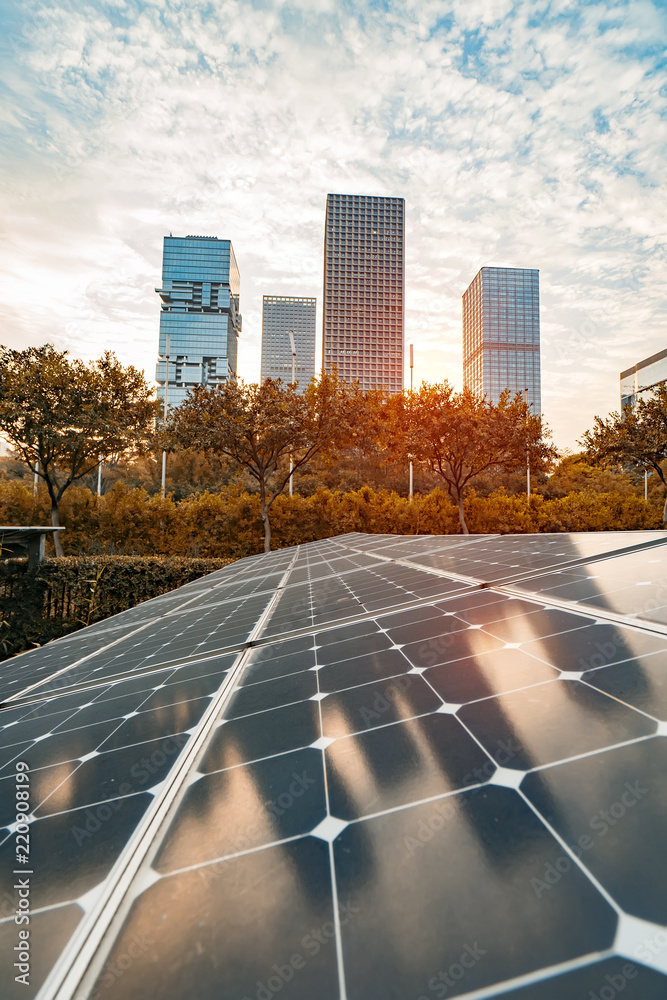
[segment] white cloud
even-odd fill
[[[263,5],[224,0],[209,19],[204,2],[117,3],[15,8],[7,35],[10,53],[1,77],[12,99],[0,124],[6,149],[4,194],[0,203],[4,225],[3,340],[16,346],[51,339],[86,357],[112,346],[123,360],[155,371],[162,237],[167,233],[209,233],[232,238],[241,270],[244,331],[239,359],[243,376],[258,377],[262,293],[278,291],[320,295],[325,194],[336,191],[403,195],[407,206],[406,342],[415,342],[416,377],[460,379],[460,296],[480,266],[489,262],[541,268],[543,407],[560,443],[571,445],[597,413],[618,407],[618,370],[665,346],[664,208],[665,78],[656,65],[666,32],[664,12],[652,3],[532,3],[408,0],[377,6],[267,0]]]

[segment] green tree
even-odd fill
[[[228,456],[239,468],[246,470],[258,487],[266,553],[271,549],[270,509],[289,481],[288,457],[292,454],[294,471],[305,468],[317,455],[330,454],[356,434],[355,421],[360,395],[358,388],[344,383],[335,375],[324,374],[311,381],[303,394],[298,394],[296,385],[268,379],[262,385],[233,381],[211,388],[197,386],[170,418],[171,446],[203,450]]]
[[[580,443],[585,447],[588,460],[604,467],[620,465],[634,469],[642,469],[656,474],[667,491],[667,481],[663,467],[667,456],[667,385],[663,382],[653,390],[650,398],[637,400],[634,407],[626,407],[622,413],[613,412],[606,419],[596,415],[593,428],[584,434]],[[667,495],[663,510],[663,524],[667,524]]]
[[[36,469],[47,488],[51,505],[52,526],[60,527],[60,504],[64,494],[71,485],[97,468],[101,459],[115,458],[143,447],[152,436],[156,414],[154,391],[146,382],[143,374],[133,367],[125,367],[109,352],[90,364],[68,358],[68,352],[58,351],[51,345],[19,351],[0,346],[0,430],[32,469]],[[54,532],[56,556],[63,555],[59,532]]]
[[[489,469],[499,468],[511,471],[525,466],[528,450],[532,472],[545,471],[557,453],[547,442],[540,417],[534,415],[519,393],[513,397],[508,390],[502,393],[497,404],[478,397],[468,388],[457,394],[447,382],[435,385],[423,384],[418,391],[406,394],[396,400],[397,413],[394,426],[400,434],[402,450],[425,464],[442,479],[450,497],[457,507],[462,533],[469,534],[463,503],[465,491],[477,476]]]

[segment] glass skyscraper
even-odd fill
[[[501,392],[506,389],[523,394],[527,389],[527,400],[534,414],[541,415],[539,284],[538,269],[482,267],[463,296],[463,384],[477,394],[497,403]]]
[[[393,394],[403,389],[404,314],[404,198],[330,194],[327,198],[324,249],[323,358],[323,370],[330,373],[336,364],[340,376],[346,381],[358,380],[362,389],[383,386]]]
[[[303,392],[315,373],[316,298],[264,295],[263,300],[261,366],[261,381],[270,378],[292,382],[292,353],[289,331],[293,333],[296,355],[295,376],[299,386],[299,392]]]
[[[241,330],[239,273],[231,242],[215,237],[189,236],[184,238],[168,236],[164,238],[162,285],[156,290],[162,301],[160,317],[159,356],[156,371],[159,398],[164,399],[167,338],[169,333],[169,369],[167,401],[170,407],[179,406],[194,385],[218,385],[236,376],[238,336]]]
[[[620,373],[621,408],[634,405],[638,398],[649,398],[652,389],[660,383],[667,381],[667,349],[653,355]]]

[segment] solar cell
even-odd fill
[[[279,994],[292,1000],[430,1000],[437,996],[523,1000],[604,1000],[612,989],[631,1000],[656,1000],[667,992],[666,825],[667,644],[658,574],[664,535],[646,532],[543,536],[343,536],[241,561],[185,589],[138,629],[135,623],[106,650],[92,648],[56,689],[49,672],[78,653],[75,635],[66,654],[39,649],[28,661],[43,683],[0,711],[0,787],[10,791],[15,760],[32,765],[31,829],[42,883],[36,895],[36,932],[45,949],[35,976],[43,999],[156,997],[207,1000],[264,1000]],[[0,851],[6,873],[13,848],[12,811],[4,808],[5,838]],[[0,945],[14,927],[9,914],[0,919]]]

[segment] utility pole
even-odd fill
[[[410,391],[412,394],[413,388],[413,373],[414,361],[413,344],[409,344],[410,383]],[[413,466],[412,457],[410,457],[409,464],[409,497],[411,501],[413,497]]]
[[[530,467],[530,446],[529,439],[527,439],[526,446],[526,459],[527,481],[527,497],[529,498],[531,494]],[[528,388],[524,388],[526,405],[528,405]]]
[[[296,360],[296,351],[293,331],[289,330],[288,334],[290,341],[292,360],[292,384],[294,384],[296,380],[295,376]],[[290,461],[289,488],[289,496],[292,497],[293,493],[293,454],[292,449],[290,446],[289,463]]]
[[[168,407],[168,391],[169,373],[170,351],[170,333],[166,332],[166,358],[165,371],[164,394],[164,412],[163,410],[164,426],[166,427]],[[166,469],[167,453],[165,448],[162,454],[161,498],[164,498],[166,494]]]

